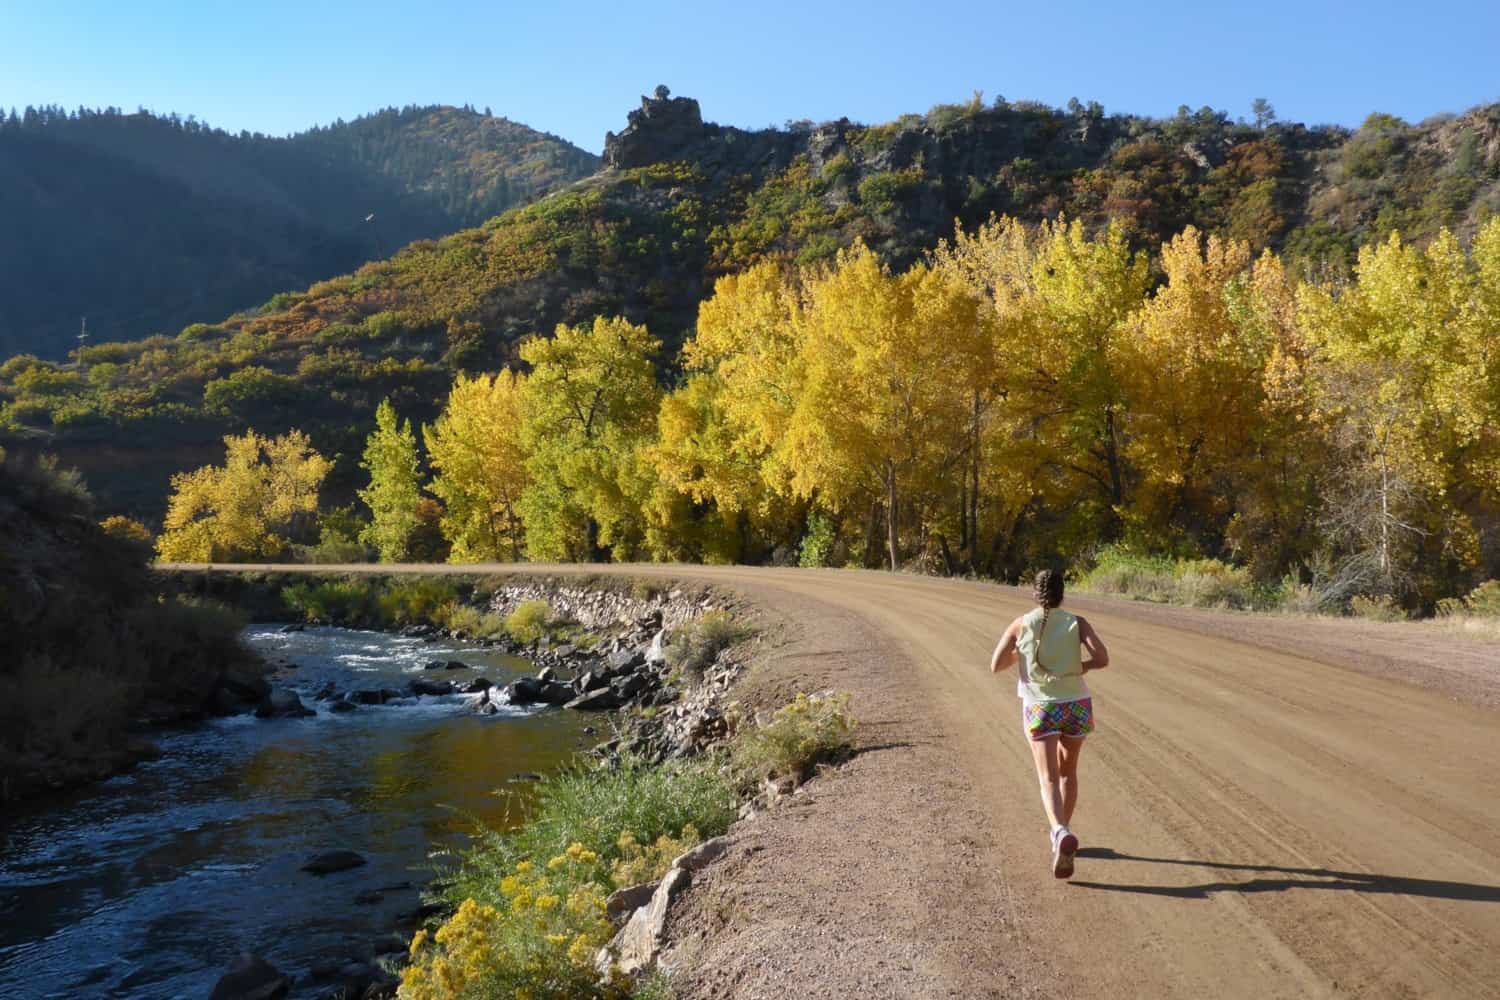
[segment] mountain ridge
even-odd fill
[[[188,116],[50,107],[0,117],[0,211],[12,224],[0,244],[0,352],[62,356],[82,316],[89,316],[97,338],[135,339],[252,306],[285,287],[301,286],[388,255],[412,240],[470,226],[565,181],[594,172],[599,158],[546,133],[466,108],[434,105],[391,108],[283,138],[213,129]]]
[[[692,99],[672,97],[662,88],[605,145],[609,167],[458,233],[408,244],[392,256],[170,337],[89,347],[79,358],[85,370],[15,358],[0,366],[0,436],[60,451],[66,459],[101,473],[129,452],[143,473],[122,486],[95,486],[114,505],[151,518],[159,511],[168,475],[212,456],[220,435],[252,426],[264,434],[302,426],[326,454],[344,455],[329,485],[348,491],[357,476],[353,461],[377,403],[387,395],[416,421],[430,419],[453,374],[519,365],[515,345],[524,336],[610,314],[643,324],[664,341],[667,370],[715,279],[770,258],[817,263],[859,240],[899,268],[919,259],[942,239],[1001,214],[1033,222],[1063,214],[1095,229],[1112,222],[1136,247],[1154,253],[1187,225],[1279,251],[1293,269],[1347,274],[1357,248],[1396,230],[1421,242],[1446,226],[1465,237],[1500,207],[1500,104],[1415,126],[1377,114],[1356,131],[1268,121],[1253,127],[1207,107],[1165,120],[1106,114],[1094,104],[1058,109],[1025,102],[949,105],[873,127],[847,121],[752,131],[706,124]],[[159,453],[130,445],[143,438],[162,442]]]

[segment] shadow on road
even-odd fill
[[[1121,853],[1108,848],[1085,848],[1078,851],[1078,858],[1105,861],[1127,861],[1241,872],[1251,872],[1282,877],[1256,877],[1241,881],[1219,881],[1179,886],[1131,885],[1074,879],[1068,884],[1083,888],[1189,899],[1206,899],[1213,892],[1276,892],[1296,889],[1337,890],[1375,894],[1393,894],[1478,902],[1500,902],[1500,886],[1487,885],[1325,869],[1243,864],[1183,859],[1154,858]]]

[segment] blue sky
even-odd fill
[[[599,151],[605,130],[623,128],[626,111],[659,82],[701,101],[706,118],[747,128],[844,116],[872,123],[983,93],[1062,104],[1073,96],[1100,101],[1107,110],[1162,115],[1207,104],[1240,117],[1256,95],[1268,97],[1284,120],[1355,125],[1374,109],[1415,120],[1500,99],[1500,2],[1433,0],[1418,4],[1262,0],[1257,4],[1100,2],[846,3],[532,2],[289,2],[4,0],[0,5],[0,107],[52,103],[178,111],[222,127],[282,134],[394,104],[472,103]]]

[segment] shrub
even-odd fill
[[[665,876],[675,859],[700,842],[701,838],[693,825],[689,823],[684,826],[677,838],[664,833],[653,842],[641,843],[630,830],[622,832],[617,842],[620,856],[611,863],[610,878],[615,887],[624,888],[657,880]]]
[[[1438,615],[1445,617],[1468,615],[1476,617],[1500,619],[1500,581],[1490,580],[1481,584],[1463,598],[1446,598],[1438,602]]]
[[[469,897],[429,940],[426,931],[418,931],[410,945],[411,964],[403,971],[400,995],[415,1000],[497,996],[565,999],[622,995],[617,988],[601,987],[593,962],[596,952],[611,940],[615,929],[606,916],[606,894],[590,876],[598,856],[575,842],[542,865],[530,860],[519,862],[498,884],[503,901],[484,905]]]
[[[545,634],[553,616],[552,608],[547,601],[538,599],[522,602],[506,617],[505,626],[510,635],[519,642],[531,642],[541,638]]]
[[[1211,559],[1175,560],[1162,556],[1145,555],[1119,546],[1111,546],[1099,552],[1095,567],[1076,582],[1079,589],[1096,593],[1114,594],[1134,599],[1198,607],[1248,609],[1260,603],[1260,597],[1248,570]]]
[[[402,577],[388,582],[376,600],[380,625],[404,625],[421,622],[435,621],[442,610],[454,604],[457,599],[457,588],[451,580],[433,577]]]
[[[100,526],[108,535],[124,542],[142,547],[146,558],[151,554],[152,536],[149,530],[138,521],[121,515],[113,515],[100,522]]]
[[[482,611],[471,606],[455,602],[440,610],[436,618],[440,623],[457,633],[476,638],[498,638],[507,634],[506,621],[498,615]]]
[[[1310,584],[1302,583],[1295,573],[1288,573],[1282,580],[1275,596],[1274,609],[1285,613],[1313,615],[1322,613],[1329,609],[1324,594]]]
[[[1355,616],[1369,620],[1380,621],[1398,621],[1407,619],[1407,613],[1396,604],[1393,598],[1388,595],[1372,596],[1356,595],[1350,599],[1350,610]]]
[[[622,835],[628,831],[636,844],[656,843],[662,836],[680,836],[687,827],[703,837],[722,835],[737,816],[738,806],[735,790],[715,761],[701,758],[651,766],[632,758],[624,758],[616,768],[572,768],[544,780],[535,787],[536,796],[528,823],[511,832],[484,832],[453,872],[447,897],[456,903],[471,897],[482,903],[498,904],[503,898],[496,893],[501,879],[513,872],[515,865],[528,860],[542,864],[575,841],[599,857],[594,876],[603,885],[616,861],[626,859]]]
[[[752,788],[769,778],[792,777],[799,781],[805,778],[819,762],[834,759],[850,751],[855,723],[848,711],[849,695],[826,692],[812,695],[799,693],[793,702],[777,710],[769,720],[737,734],[731,748],[731,769],[741,787]]]
[[[693,674],[700,674],[712,664],[721,652],[747,636],[749,631],[738,623],[725,611],[718,610],[708,612],[678,629],[666,646],[665,652],[668,664],[672,667]]]
[[[376,590],[371,581],[347,578],[336,580],[297,582],[284,587],[281,593],[284,604],[311,622],[334,622],[351,625],[374,624],[377,615]]]
[[[807,530],[800,545],[799,564],[803,567],[811,568],[827,566],[836,538],[836,532],[831,518],[820,512],[816,512],[809,516]]]
[[[345,534],[338,529],[325,525],[321,530],[319,542],[313,545],[293,545],[292,548],[297,562],[316,564],[340,564],[370,562],[374,561],[372,550],[358,540],[357,536]]]

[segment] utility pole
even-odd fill
[[[76,356],[77,367],[81,374],[85,372],[85,364],[82,352],[86,344],[88,338],[86,317],[82,317],[80,333],[77,338],[79,345]]]

